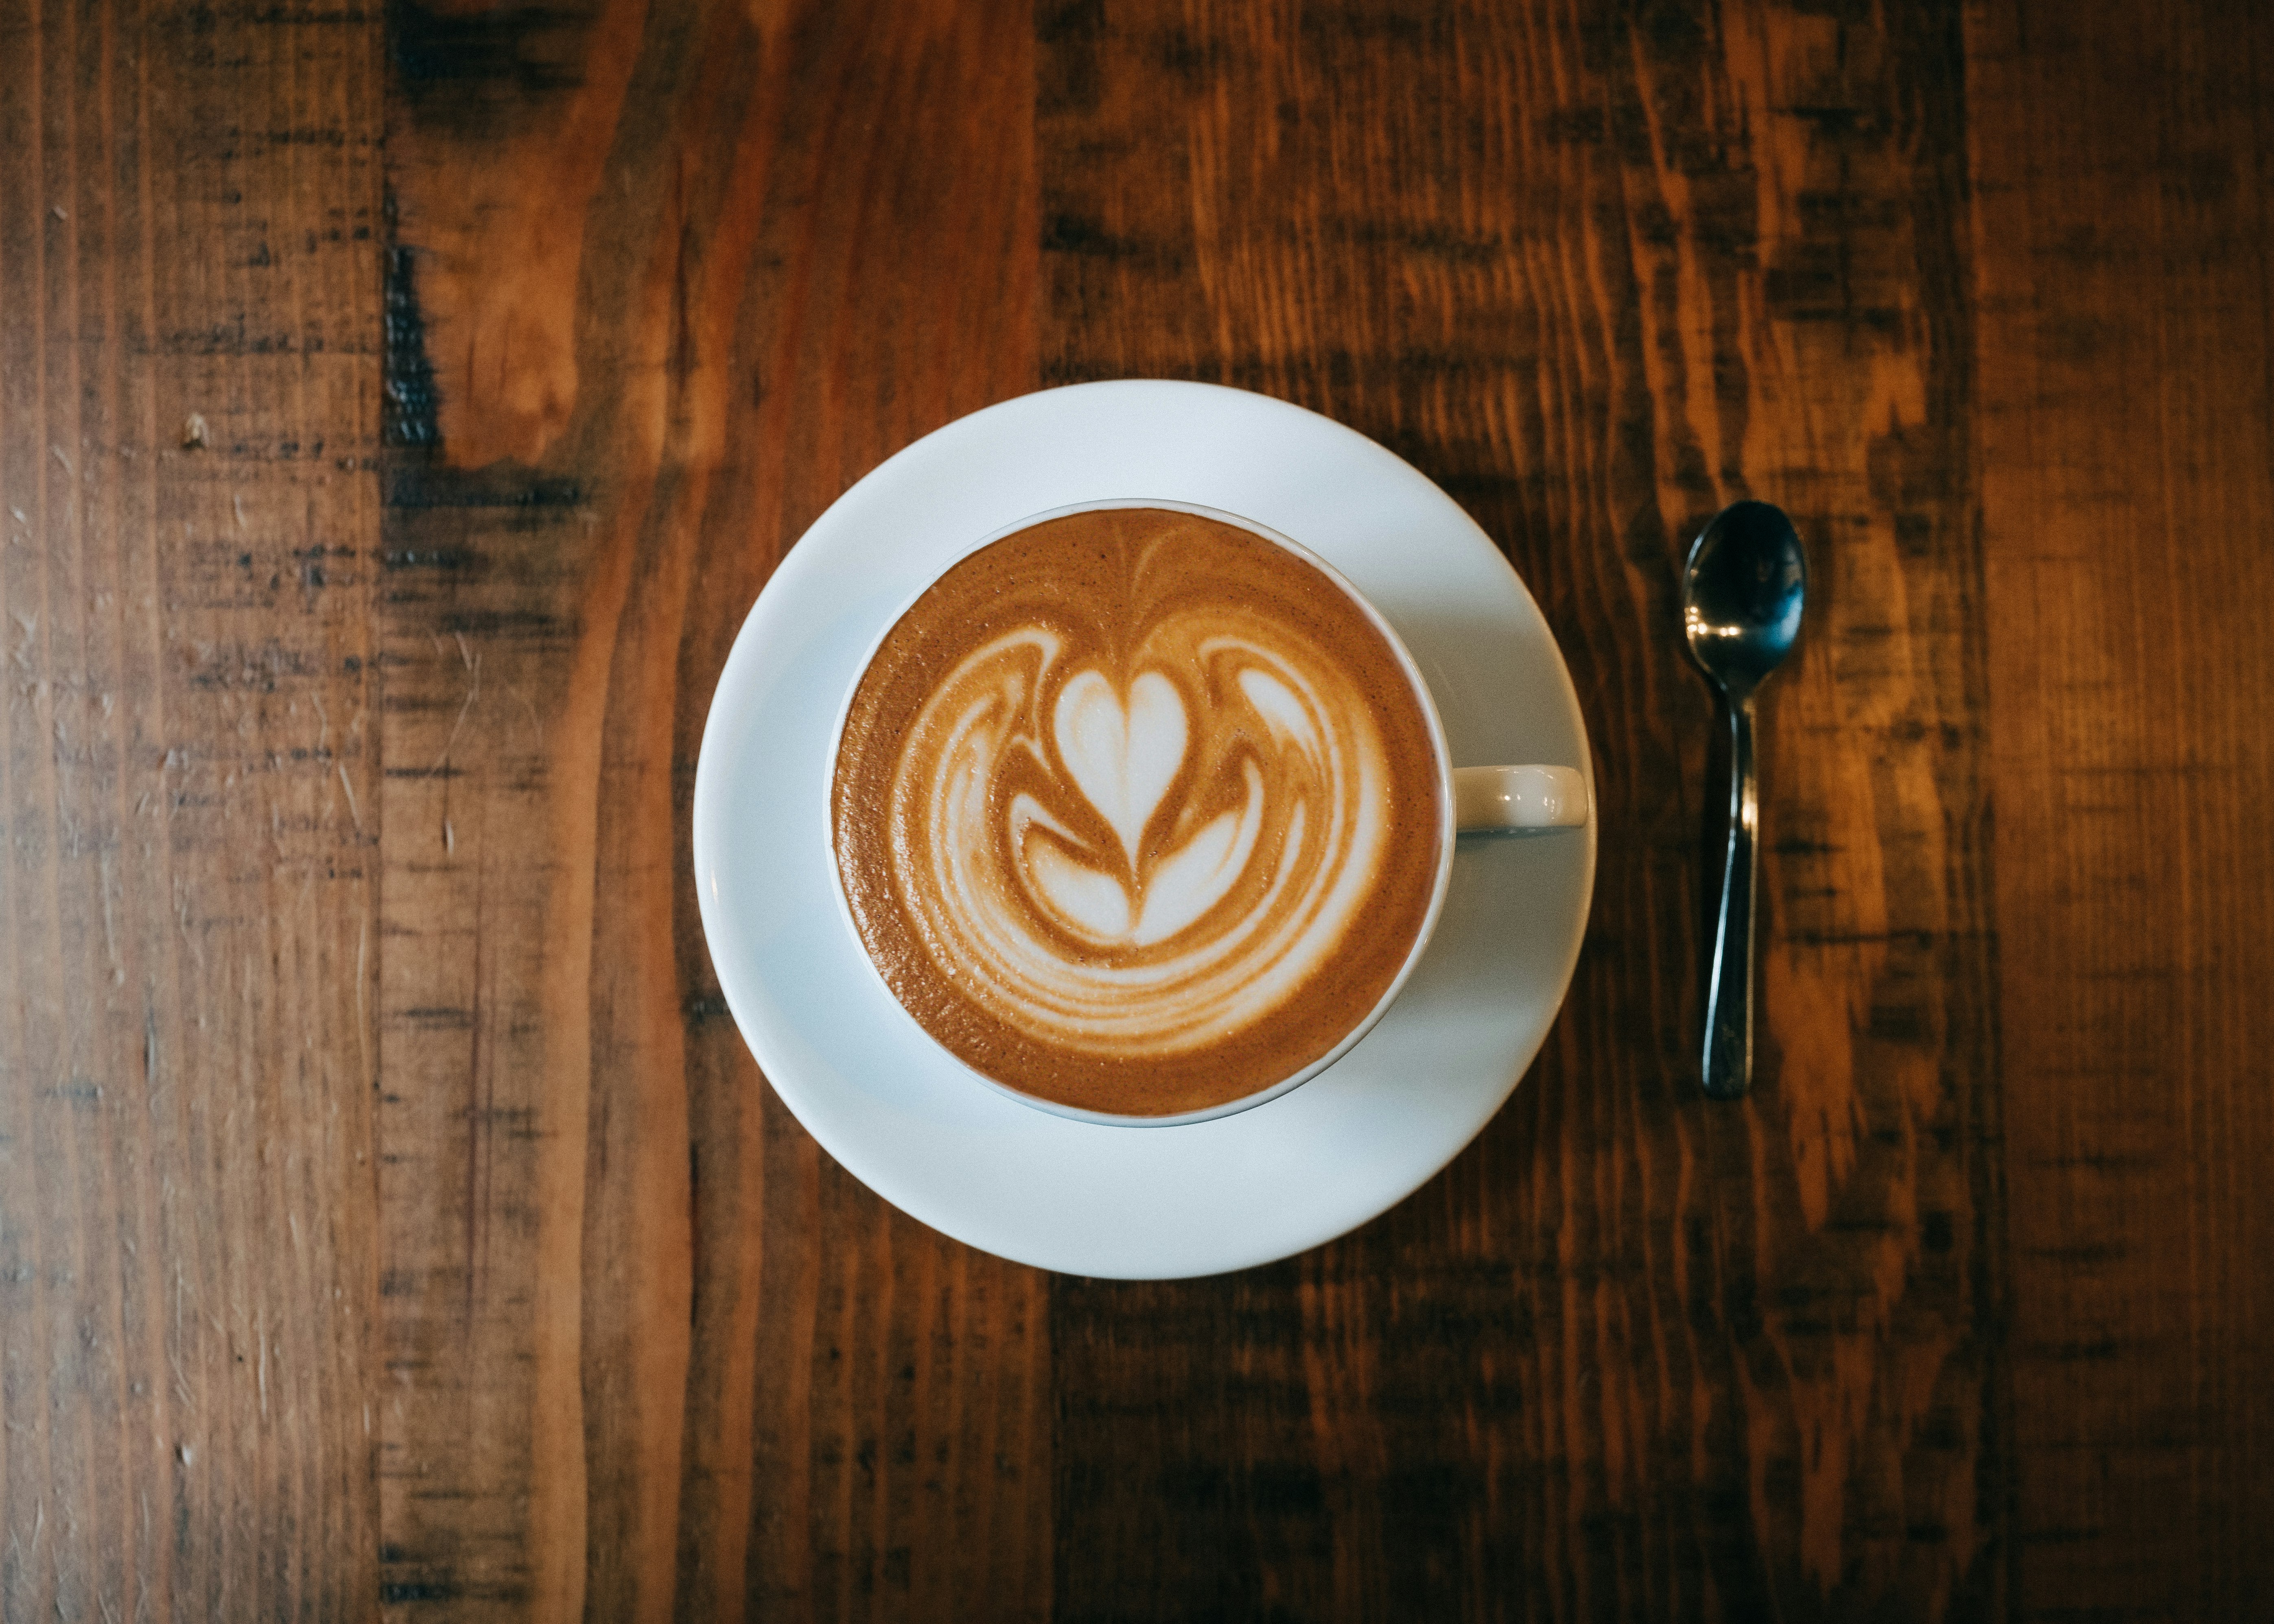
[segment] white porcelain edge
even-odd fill
[[[934,531],[953,530],[963,543],[1029,514],[1099,497],[1100,489],[1050,488],[1047,474],[1021,473],[1017,498],[1005,500],[990,524],[955,453],[980,447],[987,438],[1033,432],[1072,414],[1094,431],[1114,418],[1196,410],[1246,418],[1241,426],[1267,440],[1286,433],[1316,442],[1360,467],[1354,478],[1382,486],[1387,500],[1423,501],[1425,491],[1451,512],[1431,518],[1447,532],[1431,545],[1458,544],[1498,568],[1543,637],[1537,605],[1481,530],[1411,467],[1354,432],[1286,403],[1214,386],[1150,381],[1082,385],[1019,397],[959,420],[900,452],[856,484],[816,523],[786,558],[736,636],[705,726],[694,797],[693,821],[699,906],[728,1007],[778,1094],[833,1158],[904,1211],[974,1245],[1041,1267],[1126,1278],[1207,1274],[1289,1255],[1340,1234],[1395,1204],[1449,1161],[1498,1109],[1536,1052],[1575,973],[1593,875],[1597,840],[1595,823],[1564,838],[1578,846],[1548,889],[1577,898],[1563,941],[1541,943],[1536,972],[1523,989],[1532,1011],[1505,1080],[1463,1102],[1458,1122],[1431,1120],[1427,1168],[1409,1158],[1387,1194],[1364,1154],[1367,1121],[1343,1124],[1327,1139],[1276,1124],[1268,1135],[1254,1133],[1252,1124],[1309,1097],[1352,1094],[1341,1082],[1384,1029],[1401,1021],[1402,1004],[1342,1065],[1262,1109],[1186,1129],[1126,1128],[1071,1123],[977,1089],[951,1106],[928,1095],[912,1116],[913,1094],[893,1079],[839,1075],[836,1092],[808,1086],[802,1073],[824,1064],[801,1034],[758,997],[753,929],[738,925],[720,909],[721,853],[728,833],[720,764],[727,741],[757,726],[752,712],[761,683],[796,680],[796,669],[842,628],[778,625],[793,600],[811,595],[807,577],[855,560],[833,560],[840,546],[857,553],[867,508],[885,486],[905,486],[896,500],[930,516]],[[1186,1232],[1165,1222],[1151,1238],[1086,1235],[1068,1244],[1064,1229],[1047,1230],[959,1191],[953,1199],[903,1170],[915,1154],[954,1136],[939,1132],[941,1116],[951,1116],[964,1141],[1014,1151],[1047,1170],[1063,1142],[1036,1147],[1033,1124],[1049,1124],[1050,1132],[1171,1140],[1180,1135],[1248,1132],[1234,1161],[1259,1186],[1335,1188],[1338,1170],[1358,1193],[1341,1202],[1325,1201],[1292,1220],[1276,1210],[1244,1211],[1228,1196],[1206,1232]],[[1553,701],[1556,727],[1571,740],[1593,797],[1592,760],[1568,673],[1558,659],[1537,703]],[[862,652],[904,594],[879,588],[856,614],[871,629],[859,638]],[[1413,1011],[1404,1026],[1431,1019],[1455,1029],[1479,1012],[1471,1002],[1439,1011]],[[1359,580],[1355,584],[1396,623],[1397,597]],[[1283,530],[1245,501],[1201,501]],[[1099,1142],[1096,1156],[1110,1164],[1139,1160],[1139,1153]],[[1445,703],[1439,676],[1415,650],[1427,688]],[[1418,1137],[1411,1116],[1393,1116],[1380,1131]],[[901,549],[913,556],[935,556],[945,544],[937,538]],[[1283,1166],[1289,1146],[1300,1147],[1305,1160]],[[1378,1095],[1391,1091],[1377,1079],[1367,1085]],[[1466,754],[1450,740],[1449,759]]]
[[[1266,1105],[1329,1068],[1357,1045],[1394,1004],[1427,948],[1442,908],[1452,870],[1456,832],[1454,770],[1441,718],[1422,673],[1392,625],[1332,564],[1297,541],[1246,516],[1201,505],[1158,497],[1118,496],[1037,512],[1000,527],[947,562],[886,620],[863,654],[838,707],[825,760],[835,763],[855,695],[885,638],[936,581],[957,565],[998,541],[1043,523],[1081,513],[1140,507],[1182,512],[1236,526],[1285,549],[1318,569],[1340,589],[1386,639],[1421,704],[1439,771],[1440,857],[1427,908],[1412,948],[1393,980],[1371,1010],[1329,1051],[1284,1079],[1223,1105],[1170,1116],[1141,1117],[1096,1112],[1022,1093],[944,1052],[945,1058],[980,1084],[1024,1106],[1093,1125],[1160,1129],[1195,1125]],[[837,861],[832,786],[825,774],[819,787],[832,868]],[[840,925],[857,941],[858,931],[841,883],[833,886]],[[864,951],[862,962],[890,995],[889,985]]]

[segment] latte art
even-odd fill
[[[1113,1114],[1171,1115],[1250,1094],[1328,1052],[1382,997],[1426,914],[1434,881],[1441,820],[1433,746],[1419,706],[1388,641],[1323,574],[1287,551],[1238,528],[1165,509],[1110,509],[1051,521],[995,544],[947,573],[888,635],[854,700],[841,746],[832,810],[841,877],[862,940],[897,996],[937,1038],[981,1071],[1028,1094]]]
[[[1170,1055],[1215,1040],[1267,1009],[1344,939],[1379,859],[1383,833],[1381,745],[1329,666],[1306,671],[1214,616],[1188,613],[1156,628],[1137,655],[1200,674],[1190,700],[1158,665],[1145,664],[1122,693],[1095,667],[1065,675],[1066,638],[1040,626],[1005,634],[962,662],[920,717],[895,778],[889,815],[902,887],[933,950],[1005,1021],[1094,1053]]]

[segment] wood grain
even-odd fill
[[[378,515],[368,469],[377,434],[378,28],[341,17],[276,22],[124,4],[28,4],[0,13],[0,1617],[13,1620],[367,1615],[375,1593],[376,1510],[368,1477],[373,1268],[370,965],[375,920],[369,604]]]
[[[2270,1216],[2250,1182],[2274,1147],[2265,1071],[2274,680],[2255,624],[2274,590],[2268,22],[2238,1],[1345,2],[599,0],[572,9],[441,0],[343,8],[0,0],[0,1619],[2197,1619],[2248,1617],[2273,1583]],[[1513,1103],[1440,1178],[1355,1237],[1230,1279],[1150,1285],[1046,1278],[949,1242],[889,1208],[823,1155],[756,1073],[711,974],[690,889],[688,794],[709,691],[749,602],[811,518],[878,460],[950,418],[1040,384],[1130,374],[1211,378],[1315,406],[1397,448],[1474,512],[1530,583],[1570,657],[1599,759],[1604,860],[1572,1003]],[[1675,566],[1702,518],[1739,494],[1785,503],[1812,549],[1809,632],[1765,699],[1764,1053],[1752,1100],[1709,1109],[1693,1081],[1710,710],[1675,647]]]
[[[2011,5],[1970,12],[1984,495],[1992,620],[1991,705],[2013,1269],[2017,1618],[2211,1619],[2249,1616],[2274,1588],[2274,1415],[2264,1370],[2274,1320],[2274,1212],[2253,1187],[2274,1153],[2274,1105],[2265,1086],[2274,1021],[2265,994],[2274,864],[2263,833],[2274,779],[2274,665],[2264,651],[2264,608],[2274,592],[2274,378],[2270,378],[2269,151],[2274,151],[2274,28],[2263,8]]]
[[[389,155],[398,342],[380,626],[384,758],[382,1234],[389,1366],[403,1385],[387,1417],[381,1507],[388,1599],[467,1617],[1035,1616],[1048,1604],[1046,1355],[1039,1278],[925,1232],[845,1178],[770,1099],[733,1029],[701,946],[686,836],[693,764],[712,685],[742,615],[781,552],[845,485],[903,442],[1033,381],[1034,232],[1022,12],[938,6],[877,21],[837,7],[609,6],[581,18],[463,8],[398,13]]]
[[[1058,1611],[1068,1618],[1924,1616],[1995,1609],[2002,1585],[1993,1329],[1998,1302],[1992,938],[1982,733],[1982,560],[1972,517],[1958,18],[1829,14],[1771,5],[1660,6],[1637,15],[1398,4],[1197,9],[1166,4],[1065,9],[1045,24],[1041,120],[1051,378],[1168,373],[1243,384],[1313,405],[1397,447],[1470,507],[1531,583],[1571,659],[1598,755],[1604,845],[1593,926],[1570,1006],[1517,1101],[1436,1184],[1356,1237],[1234,1280],[1156,1287],[1059,1282],[1051,1301],[1058,1387]],[[1811,634],[1766,701],[1766,1052],[1754,1099],[1725,1110],[1698,1101],[1692,1046],[1705,693],[1679,659],[1674,579],[1685,540],[1721,502],[1751,493],[1788,505],[1814,552]]]

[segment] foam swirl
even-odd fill
[[[1017,1087],[1068,1099],[1043,1072],[1222,1059],[1263,1033],[1216,1086],[1241,1092],[1329,1049],[1353,1017],[1321,1009],[1355,942],[1380,928],[1386,871],[1403,876],[1392,928],[1417,928],[1415,875],[1426,891],[1435,851],[1434,768],[1410,691],[1386,643],[1312,567],[1243,530],[1156,509],[1150,530],[1116,509],[1068,537],[1114,539],[1061,580],[975,555],[1017,584],[1008,601],[950,573],[911,613],[910,655],[856,694],[834,796],[840,869],[863,939],[905,1005],[968,1061]],[[1418,758],[1427,825],[1418,846],[1410,828]],[[1399,694],[1396,727],[1384,727],[1385,663]],[[1375,646],[1352,660],[1352,620]],[[898,691],[864,707],[872,683]]]
[[[1124,672],[1079,663],[1066,631],[1037,623],[999,635],[957,665],[918,717],[893,775],[889,816],[900,888],[937,965],[1004,1021],[1034,1037],[1099,1053],[1139,1056],[1185,1051],[1255,1021],[1332,955],[1352,928],[1382,850],[1383,748],[1363,702],[1332,663],[1288,634],[1220,609],[1183,611],[1148,628]]]

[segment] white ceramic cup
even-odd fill
[[[1587,780],[1577,768],[1555,764],[1453,766],[1436,705],[1421,671],[1386,617],[1333,566],[1302,545],[1258,522],[1219,509],[1178,500],[1130,497],[1093,500],[1039,512],[998,529],[954,557],[892,615],[865,652],[839,707],[827,757],[832,779],[854,698],[887,636],[933,584],[966,559],[997,542],[1043,523],[1081,513],[1122,508],[1151,508],[1186,513],[1236,527],[1284,548],[1321,572],[1363,613],[1391,646],[1425,718],[1440,783],[1441,830],[1436,872],[1428,908],[1396,976],[1377,1003],[1324,1055],[1288,1076],[1245,1095],[1203,1109],[1172,1116],[1137,1116],[1093,1112],[1022,1092],[968,1066],[925,1033],[926,1041],[975,1079],[1021,1103],[1065,1117],[1113,1126],[1170,1127],[1207,1121],[1247,1110],[1286,1093],[1328,1069],[1359,1042],[1394,1003],[1429,944],[1449,887],[1457,836],[1524,836],[1584,829],[1593,817]],[[891,989],[861,941],[841,879],[832,874],[840,915],[862,960],[891,996]],[[835,821],[825,802],[832,786],[825,778],[822,788],[835,869]]]

